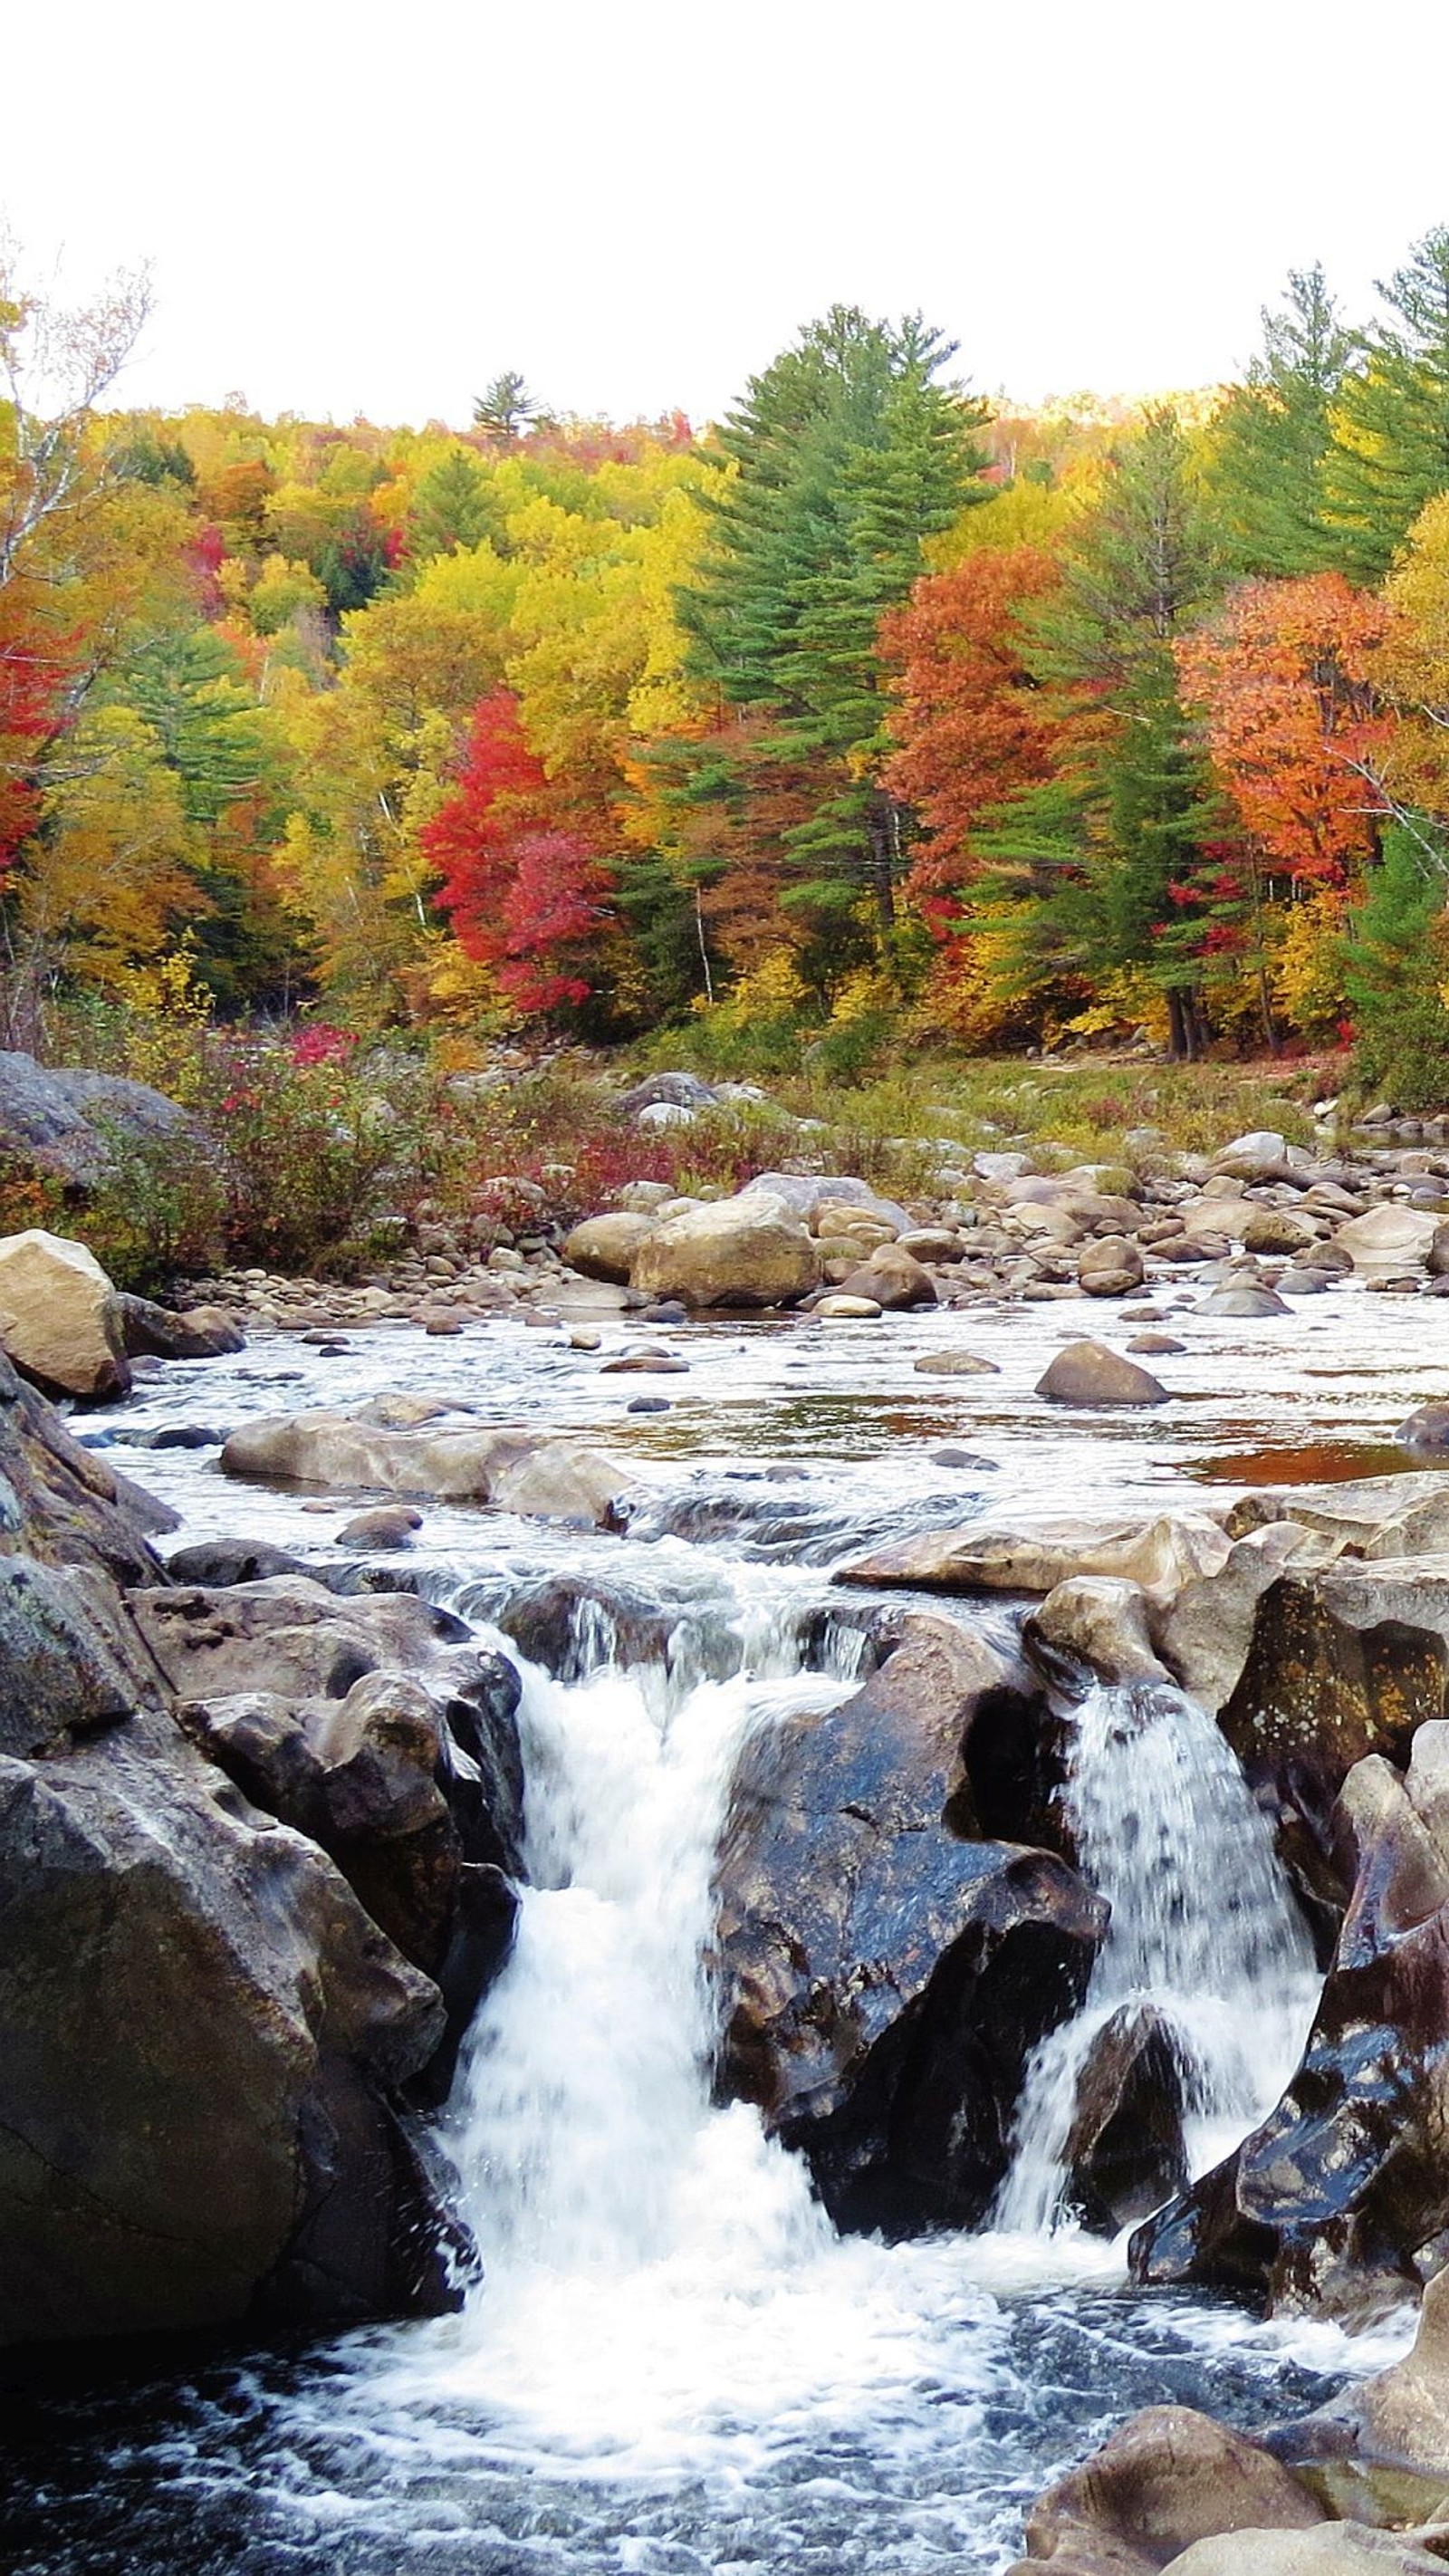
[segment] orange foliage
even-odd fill
[[[906,888],[938,933],[943,934],[953,892],[971,872],[970,842],[984,812],[1048,776],[1057,726],[1024,664],[1019,612],[1024,603],[1047,594],[1058,578],[1053,557],[1041,548],[1024,545],[972,554],[951,570],[919,580],[908,605],[883,621],[881,646],[896,666],[892,727],[899,745],[883,774],[889,792],[916,810],[926,830]]]
[[[1371,851],[1383,803],[1371,782],[1394,731],[1394,718],[1377,703],[1372,683],[1374,660],[1387,632],[1388,613],[1381,600],[1356,590],[1337,573],[1296,580],[1245,584],[1206,628],[1176,647],[1184,696],[1203,711],[1208,747],[1221,784],[1267,864],[1301,884],[1342,888]]]

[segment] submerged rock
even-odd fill
[[[637,1472],[585,1443],[537,1438],[521,1430],[423,1427],[392,1429],[357,1412],[319,1408],[247,1423],[232,1434],[221,1452],[223,1472],[240,1477],[308,1484],[331,1490],[371,1489],[444,1501],[476,1501],[522,1514],[606,1522]]]

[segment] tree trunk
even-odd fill
[[[892,801],[878,790],[872,793],[867,815],[871,887],[880,929],[886,936],[894,929],[896,914],[894,892],[895,872],[900,846],[899,815]]]

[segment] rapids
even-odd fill
[[[348,1511],[223,1480],[215,1448],[146,1450],[147,1432],[402,1389],[630,1450],[642,1498],[622,1537],[540,1527],[461,1508],[430,1510],[413,1559],[427,1590],[506,1648],[509,1602],[550,1573],[582,1579],[567,1683],[523,1666],[529,1875],[515,1951],[470,2035],[442,2131],[487,2268],[458,2315],[288,2354],[126,2355],[14,2403],[0,2533],[19,2576],[249,2576],[569,2570],[698,2576],[717,2570],[926,2571],[950,2561],[991,2571],[1013,2555],[1030,2495],[1135,2407],[1174,2396],[1243,2423],[1321,2399],[1349,2372],[1379,2366],[1406,2338],[1394,2329],[1353,2343],[1326,2325],[1259,2325],[1222,2303],[1128,2292],[1119,2249],[1074,2228],[1061,2209],[1060,2156],[1075,2064],[1110,2011],[1144,1997],[1169,2013],[1191,2068],[1191,2157],[1201,2170],[1270,2103],[1294,2061],[1315,1997],[1310,1953],[1257,1813],[1215,1729],[1177,1693],[1093,1694],[1077,1714],[1068,1800],[1084,1867],[1117,1909],[1081,2015],[1037,2051],[1018,2110],[1017,2155],[990,2232],[895,2246],[835,2238],[797,2161],[766,2140],[754,2112],[710,2099],[716,2004],[707,1969],[713,1863],[734,1759],[751,1731],[850,1690],[863,1596],[831,1588],[832,1567],[884,1537],[973,1514],[1190,1500],[1197,1477],[1230,1492],[1314,1439],[1318,1474],[1371,1472],[1395,1421],[1438,1386],[1439,1308],[1347,1291],[1248,1329],[1167,1309],[1188,1350],[1168,1374],[1182,1393],[1148,1417],[1046,1414],[1028,1392],[1081,1311],[1042,1306],[859,1326],[711,1323],[672,1334],[692,1373],[667,1379],[668,1413],[627,1413],[647,1378],[607,1376],[558,1336],[497,1322],[440,1343],[405,1328],[360,1333],[341,1359],[277,1337],[202,1369],[168,1366],[125,1411],[82,1427],[184,1514],[184,1539],[260,1535],[324,1560]],[[669,1627],[666,1661],[631,1671],[590,1582],[644,1599]],[[913,1373],[917,1355],[955,1345],[996,1360],[998,1377],[935,1379]],[[946,1442],[980,1463],[934,1464]]]

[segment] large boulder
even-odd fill
[[[1038,1383],[1036,1393],[1052,1402],[1079,1407],[1156,1405],[1167,1400],[1167,1392],[1160,1382],[1137,1364],[1094,1340],[1071,1341],[1056,1355]]]
[[[1222,1570],[1234,1544],[1217,1522],[1202,1514],[1176,1513],[1148,1521],[1092,1520],[1082,1517],[1045,1518],[1032,1524],[996,1528],[973,1525],[927,1530],[837,1569],[835,1580],[841,1583],[916,1587],[969,1594],[979,1592],[1050,1593],[1069,1579],[1095,1576],[1135,1584],[1153,1603],[1170,1603],[1187,1583]]]
[[[330,1861],[308,1840],[256,1812],[161,1714],[141,1714],[40,1763],[0,1756],[0,2198],[5,2238],[0,2271],[0,2343],[284,2322],[315,2327],[452,2304],[441,2217],[395,2106],[398,2089],[429,2061],[444,2027],[441,1997],[374,1926]]]
[[[224,1472],[238,1477],[312,1485],[325,1490],[373,1490],[445,1501],[473,1501],[529,1516],[578,1518],[606,1525],[635,1472],[585,1443],[542,1439],[523,1431],[425,1425],[415,1429],[393,1429],[359,1411],[318,1408],[296,1414],[268,1417],[242,1425],[225,1441],[221,1461]]]
[[[1310,2530],[1244,2529],[1200,2539],[1169,2563],[1174,2576],[1431,2576],[1445,2564],[1442,2557],[1418,2545],[1417,2534],[1352,2522],[1326,2522]]]
[[[820,1255],[807,1227],[784,1198],[756,1186],[733,1197],[680,1210],[653,1228],[636,1250],[630,1268],[630,1286],[655,1298],[678,1298],[691,1307],[766,1307],[793,1304],[820,1284]]]
[[[179,1104],[147,1085],[85,1068],[49,1068],[22,1051],[0,1051],[0,1145],[15,1159],[82,1189],[99,1182],[113,1167],[128,1138],[152,1145],[174,1143],[196,1132],[188,1114]]]
[[[99,1401],[126,1393],[131,1383],[118,1295],[103,1268],[84,1245],[35,1227],[0,1239],[0,1344],[15,1366],[48,1393]]]
[[[586,1219],[572,1229],[563,1246],[563,1260],[587,1278],[626,1286],[633,1256],[652,1229],[652,1219],[643,1212],[616,1210]]]
[[[1449,2172],[1443,2153],[1449,2109],[1449,1728],[1435,1727],[1404,1779],[1379,1756],[1355,1766],[1335,1818],[1353,1880],[1352,1894],[1304,2056],[1276,2109],[1231,2157],[1140,2229],[1131,2246],[1135,2277],[1152,2282],[1210,2282],[1254,2290],[1277,2308],[1318,2308],[1359,2322],[1400,2304],[1440,2262],[1449,2218]]]
[[[856,1176],[804,1174],[769,1171],[757,1175],[748,1186],[751,1192],[779,1197],[817,1233],[823,1209],[849,1209],[862,1220],[881,1224],[897,1234],[908,1230],[912,1221],[906,1208],[876,1191],[871,1184]]]
[[[129,1595],[128,1610],[168,1686],[182,1701],[254,1690],[341,1700],[364,1674],[388,1671],[471,1678],[478,1662],[461,1621],[410,1594],[392,1593],[342,1600],[306,1576],[280,1575],[214,1589],[173,1586],[137,1589]]]
[[[1273,2429],[1264,2439],[1289,2468],[1311,2474],[1316,2487],[1345,2512],[1372,2515],[1388,2501],[1401,2521],[1417,2508],[1442,2521],[1442,2501],[1449,2474],[1449,2270],[1440,2269],[1426,2284],[1414,2345],[1402,2360],[1366,2379],[1352,2382],[1322,2409]]]
[[[1442,1220],[1433,1211],[1415,1208],[1399,1203],[1383,1202],[1337,1228],[1332,1242],[1352,1257],[1354,1269],[1372,1275],[1422,1266],[1433,1246]]]
[[[760,2105],[771,2130],[805,2153],[824,2201],[839,2225],[894,2231],[978,2224],[1006,2171],[1011,2120],[1029,2050],[1079,2000],[1105,1921],[1105,1908],[1057,1855],[1005,1842],[958,1840],[945,1819],[969,1828],[972,1804],[962,1750],[1004,1686],[999,1659],[979,1641],[930,1619],[911,1627],[864,1688],[830,1714],[801,1716],[748,1745],[734,1783],[719,1869],[719,1970],[726,2001],[721,2087]]]
[[[1301,2483],[1265,2449],[1193,2409],[1167,2404],[1133,2415],[1093,2456],[1041,2495],[1027,2518],[1025,2569],[1047,2564],[1060,2576],[1153,2576],[1193,2544],[1215,2534],[1245,2530],[1306,2532],[1328,2520],[1324,2509]]]

